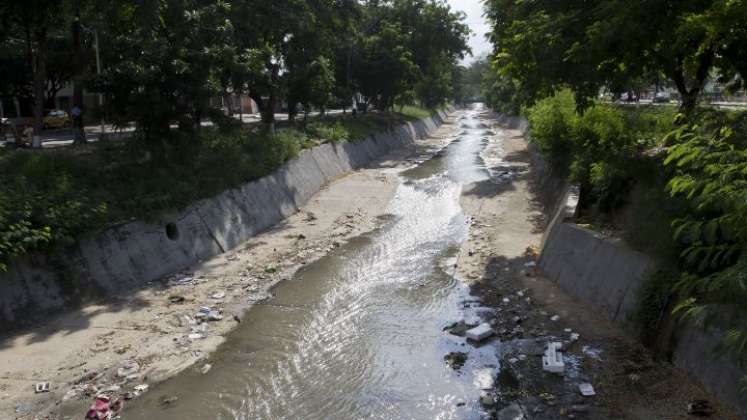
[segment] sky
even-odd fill
[[[489,32],[489,27],[486,21],[483,17],[483,9],[482,0],[448,0],[448,2],[454,10],[461,10],[467,14],[467,18],[466,22],[474,33],[469,43],[473,53],[473,57],[467,57],[464,61],[465,65],[471,63],[475,58],[490,52],[492,47],[489,41],[485,39],[485,33]]]

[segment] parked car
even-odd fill
[[[669,93],[665,92],[658,92],[654,95],[653,102],[654,103],[670,103],[671,99],[671,95]]]
[[[58,128],[67,127],[71,125],[72,121],[69,115],[66,111],[60,110],[50,110],[47,114],[43,119],[43,128]]]

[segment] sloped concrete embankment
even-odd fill
[[[446,120],[447,112],[440,111],[431,117],[403,125],[360,141],[345,143],[328,143],[303,152],[270,175],[214,197],[196,202],[180,213],[162,217],[158,222],[150,223],[135,221],[112,227],[98,234],[83,239],[73,247],[54,255],[33,255],[12,265],[7,273],[0,275],[0,329],[9,330],[42,315],[55,313],[93,298],[116,295],[141,287],[154,280],[189,267],[201,261],[236,247],[251,237],[273,226],[305,205],[314,194],[330,181],[363,166],[393,150],[414,145],[415,141],[426,137]]]
[[[542,242],[539,266],[548,279],[559,284],[562,289],[604,314],[609,319],[630,331],[636,329],[632,322],[639,297],[639,290],[650,272],[655,269],[655,261],[650,257],[632,249],[619,239],[605,237],[596,232],[577,225],[575,221],[579,197],[578,188],[570,184],[553,172],[544,160],[535,145],[529,145],[535,194],[549,216]],[[673,363],[692,377],[706,389],[747,418],[747,399],[740,391],[740,381],[747,373],[747,369],[741,368],[726,356],[717,356],[713,351],[723,333],[706,331],[680,322],[674,335]],[[527,132],[528,124],[524,119],[513,117],[503,117],[502,122],[512,128]]]

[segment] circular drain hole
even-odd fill
[[[179,232],[178,228],[175,223],[168,223],[165,227],[166,234],[169,239],[173,241],[177,240],[179,237]]]

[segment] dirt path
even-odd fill
[[[487,315],[501,342],[501,372],[497,380],[496,405],[490,411],[500,419],[530,418],[537,419],[577,418],[608,419],[679,419],[694,418],[687,414],[687,404],[697,398],[712,401],[716,411],[712,418],[733,419],[737,417],[715,403],[715,399],[687,379],[684,374],[671,366],[653,361],[646,350],[588,306],[572,298],[536,271],[534,264],[543,229],[543,214],[533,198],[526,142],[519,131],[506,130],[502,141],[492,142],[482,154],[487,166],[510,181],[496,183],[488,181],[465,188],[462,200],[464,211],[472,220],[471,236],[461,249],[458,273],[471,282],[473,290],[494,313]],[[547,341],[563,341],[568,364],[565,377],[541,371],[541,356]],[[582,397],[577,385],[589,382],[598,394],[593,397]]]
[[[270,287],[280,281],[289,278],[299,268],[325,255],[330,249],[376,228],[386,218],[382,213],[396,191],[399,181],[396,172],[410,165],[409,158],[443,148],[454,127],[446,123],[428,139],[419,142],[415,150],[403,150],[389,155],[369,167],[343,177],[324,188],[300,212],[234,250],[206,261],[182,273],[152,284],[126,298],[88,305],[78,310],[53,319],[47,324],[10,336],[0,338],[0,419],[40,417],[50,414],[53,419],[61,404],[86,404],[96,392],[105,391],[120,395],[132,394],[136,386],[158,382],[194,365],[203,368],[210,353],[216,349],[241,319],[242,314],[255,302],[265,298]],[[223,319],[203,324],[206,328],[196,324],[195,316],[204,305],[218,312]],[[51,392],[35,394],[34,383],[51,382]]]

